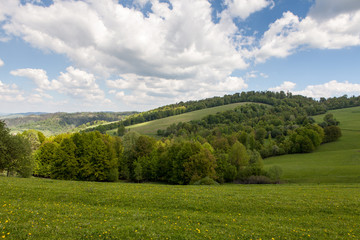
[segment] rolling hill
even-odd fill
[[[129,126],[125,128],[131,131],[135,131],[141,134],[151,136],[156,136],[158,129],[164,130],[172,124],[182,122],[188,122],[192,120],[199,120],[208,115],[235,109],[237,107],[242,105],[249,104],[249,102],[242,102],[240,103],[236,103],[220,106],[194,111],[186,113],[165,118],[160,119]],[[113,129],[106,132],[112,135],[116,133],[117,129]]]
[[[295,154],[272,157],[264,160],[265,168],[269,168],[275,165],[281,166],[283,170],[283,180],[290,182],[299,183],[358,183],[360,182],[360,124],[360,107],[355,107],[349,108],[328,111],[332,113],[336,119],[340,121],[340,127],[342,130],[342,137],[337,141],[321,145],[319,148],[312,153],[306,154]],[[320,123],[325,115],[319,115],[313,118]]]

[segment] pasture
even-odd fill
[[[281,166],[283,170],[283,180],[296,183],[302,183],[306,182],[311,183],[360,183],[360,107],[349,108],[330,111],[336,119],[340,121],[340,127],[342,131],[342,136],[338,141],[324,144],[312,153],[306,154],[295,154],[273,157],[264,160],[265,169],[275,165]],[[322,122],[324,115],[319,115],[314,117],[317,122]]]
[[[247,185],[197,186],[176,186],[156,184],[76,182],[33,178],[27,179],[0,177],[0,239],[360,239],[360,184],[321,184]]]

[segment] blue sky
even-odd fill
[[[73,0],[0,0],[0,113],[28,112],[32,111],[55,112],[148,110],[163,105],[184,101],[200,99],[243,91],[288,91],[314,98],[348,95],[360,95],[360,1],[356,0],[208,0],[104,0],[100,1],[92,0],[81,1]]]

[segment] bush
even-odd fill
[[[207,176],[208,177],[205,177],[193,183],[193,185],[218,185],[220,184],[211,178]]]
[[[265,176],[258,176],[252,175],[254,176],[251,176],[245,180],[244,181],[243,183],[248,184],[270,184],[272,183],[271,179]]]
[[[283,172],[281,167],[275,165],[275,166],[270,167],[268,171],[268,174],[271,180],[273,180],[275,182],[279,182]]]

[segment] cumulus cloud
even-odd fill
[[[328,19],[322,20],[318,20],[310,15],[303,19],[302,19],[290,12],[285,12],[281,18],[277,20],[269,26],[269,30],[266,31],[261,39],[259,48],[253,52],[257,62],[263,62],[272,57],[277,57],[284,58],[295,52],[300,48],[334,49],[339,49],[351,46],[360,46],[360,9],[352,12],[341,13]]]
[[[341,96],[345,94],[352,96],[353,95],[360,95],[360,84],[357,84],[351,83],[347,81],[343,82],[339,82],[335,80],[322,84],[316,85],[311,85],[307,86],[304,90],[299,91],[295,91],[294,93],[315,98],[325,97],[326,98],[336,96]]]
[[[10,102],[17,102],[22,101],[25,99],[23,95],[23,92],[18,89],[17,85],[13,84],[12,85],[4,84],[1,80],[0,83],[0,99],[1,101]]]
[[[46,71],[42,69],[35,69],[27,68],[25,69],[19,69],[11,71],[10,74],[14,75],[15,76],[25,77],[30,79],[34,81],[37,86],[41,89],[46,90],[52,90],[59,89],[62,85],[56,80],[49,81],[48,78]]]
[[[170,7],[167,2],[152,1],[152,11],[147,18],[139,10],[125,7],[113,0],[95,1],[97,0],[81,1],[70,0],[68,1],[55,1],[50,7],[45,7],[31,4],[21,5],[13,12],[9,21],[5,23],[3,27],[8,34],[21,37],[32,45],[41,49],[53,51],[57,53],[65,54],[80,67],[101,74],[123,74],[132,73],[141,76],[153,76],[180,79],[192,77],[201,78],[205,70],[208,74],[210,79],[220,80],[225,78],[235,69],[242,69],[247,66],[231,36],[238,34],[238,30],[232,21],[223,20],[216,24],[212,22],[211,13],[211,4],[207,1],[173,0]]]
[[[0,59],[0,66],[1,68],[4,64],[5,63],[1,60],[3,59]]]
[[[106,82],[108,87],[117,90],[111,90],[110,93],[115,95],[116,98],[125,102],[128,104],[157,105],[165,104],[171,101],[181,101],[185,99],[189,99],[196,100],[216,95],[219,96],[223,95],[229,92],[234,92],[246,89],[248,86],[242,78],[230,76],[216,84],[196,81],[191,84],[186,83],[191,81],[190,79],[186,81],[171,79],[146,77],[142,77],[132,74],[121,75],[121,79],[113,80],[109,80]]]
[[[65,73],[61,72],[60,77],[59,75],[58,80],[61,85],[58,90],[60,93],[64,93],[70,96],[75,98],[79,98],[83,99],[87,101],[100,101],[100,102],[104,101],[108,102],[110,100],[106,99],[103,90],[101,90],[96,82],[96,79],[94,75],[81,70],[73,68],[72,66],[67,68]]]
[[[327,98],[335,96],[342,96],[345,94],[352,96],[353,95],[360,95],[360,84],[352,83],[347,81],[341,82],[335,81],[337,80],[333,80],[323,84],[313,85],[307,86],[304,90],[295,91],[296,83],[288,81],[283,82],[280,86],[275,87],[267,89],[270,91],[289,91],[293,93],[293,94],[306,96],[314,98],[319,98],[323,97]]]
[[[225,4],[228,6],[228,10],[231,16],[234,17],[240,17],[241,19],[245,19],[253,13],[261,10],[265,8],[270,6],[271,8],[275,5],[273,1],[271,0],[225,0]]]
[[[277,92],[283,91],[286,92],[291,91],[295,88],[296,84],[296,83],[288,81],[283,82],[280,86],[279,86],[267,89],[270,91]]]
[[[317,0],[316,2],[310,10],[309,15],[311,17],[320,20],[331,18],[340,14],[354,13],[360,9],[360,1],[356,0],[340,0],[342,1],[336,0]]]
[[[47,98],[51,98],[51,96],[43,92],[46,90],[56,90],[57,92],[65,94],[74,98],[80,98],[86,101],[91,101],[110,102],[105,97],[103,90],[101,90],[96,82],[96,79],[94,75],[81,70],[71,66],[67,68],[65,73],[61,72],[59,78],[51,81],[48,80],[47,72],[42,69],[32,69],[30,68],[11,71],[11,74],[15,76],[25,77],[30,79],[34,81],[38,88],[37,89],[38,93],[31,96],[31,99],[36,99],[31,102],[37,102],[44,97]]]

